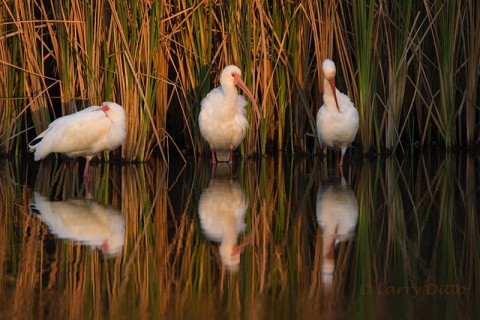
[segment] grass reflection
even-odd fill
[[[480,261],[476,158],[450,155],[446,157],[426,153],[403,157],[360,161],[345,168],[344,183],[340,184],[358,202],[358,221],[344,238],[337,225],[335,241],[317,221],[317,196],[321,187],[327,190],[332,177],[341,181],[341,173],[325,159],[313,158],[265,157],[260,161],[239,161],[231,176],[218,170],[213,182],[209,161],[167,168],[162,161],[152,161],[147,164],[101,164],[94,166],[88,187],[82,182],[81,169],[72,161],[44,161],[26,172],[22,169],[30,164],[1,163],[0,194],[3,200],[0,218],[0,299],[0,317],[14,317],[107,318],[152,317],[192,318],[339,317],[423,316],[468,317],[478,311],[475,302],[479,295],[478,269]],[[77,242],[56,238],[45,224],[27,210],[35,191],[56,201],[86,197],[87,190],[94,201],[120,209],[125,220],[125,240],[119,256],[110,257]],[[198,205],[208,188],[222,183],[234,189],[247,205],[243,214],[244,231],[235,234],[237,243],[244,245],[236,270],[231,270],[222,263],[219,243],[204,236]],[[322,279],[326,261],[334,265],[328,284]],[[228,200],[225,194],[218,200]]]

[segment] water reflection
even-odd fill
[[[64,201],[51,201],[46,197],[42,196],[36,191],[29,205],[30,210],[40,218],[49,228],[50,232],[54,234],[61,239],[67,239],[77,241],[94,249],[100,249],[105,255],[114,256],[119,254],[123,248],[125,236],[125,220],[120,211],[112,207],[103,205],[91,199],[71,199]]]
[[[36,179],[34,195],[29,203],[29,210],[48,226],[50,232],[60,239],[67,239],[88,246],[93,250],[98,249],[108,256],[117,256],[122,250],[125,239],[125,219],[120,210],[108,205],[102,204],[94,198],[90,189],[90,184],[94,185],[94,191],[99,192],[99,185],[98,168],[93,169],[98,174],[93,174],[91,179],[84,180],[78,173],[79,169],[78,162],[70,161],[62,162],[58,167],[53,161],[44,161],[40,163]]]
[[[209,157],[203,166],[196,163],[166,165],[158,159],[146,164],[93,164],[89,185],[92,201],[98,204],[121,209],[125,222],[123,253],[106,260],[100,251],[53,237],[44,223],[29,211],[29,204],[39,198],[43,201],[63,202],[72,199],[87,201],[81,170],[74,161],[44,161],[40,162],[0,161],[0,318],[34,318],[37,314],[49,318],[75,319],[130,318],[178,319],[203,318],[372,318],[397,314],[410,318],[425,318],[439,315],[445,318],[474,318],[479,314],[480,282],[480,257],[479,178],[479,157],[435,153],[414,154],[401,158],[359,159],[345,167],[345,182],[339,177],[329,180],[337,165],[316,157],[264,157],[256,161],[239,161],[233,180],[218,173],[212,181]],[[335,190],[347,197],[353,193],[358,203],[358,215],[344,213],[339,223],[331,210],[317,212],[317,199],[322,207],[327,207],[329,196],[336,197]],[[240,261],[231,259],[238,272],[226,272],[229,267],[223,265],[220,247],[241,246],[248,242]],[[211,224],[217,231],[216,240],[204,241]],[[224,199],[225,210],[215,212],[208,207]],[[348,234],[355,236],[347,241]]]
[[[322,252],[323,256],[322,267],[322,276],[323,284],[327,287],[331,287],[335,268],[334,252],[336,244],[349,239],[353,236],[355,227],[356,227],[358,218],[358,203],[352,188],[347,183],[344,177],[331,177],[321,181],[318,190],[316,204],[316,211],[317,221],[322,230],[322,243],[323,247]]]
[[[226,176],[225,171],[228,171],[228,176],[232,176],[228,164],[220,163],[217,166],[215,175],[212,174],[212,178],[207,186],[201,193],[198,204],[198,212],[202,231],[209,240],[216,242],[220,242],[219,251],[222,262],[226,268],[232,271],[237,271],[240,263],[240,255],[246,244],[246,240],[238,245],[237,238],[245,232],[246,227],[245,216],[248,206],[247,200],[244,192],[238,180],[234,180]]]

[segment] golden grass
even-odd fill
[[[322,102],[322,80],[321,63],[326,57],[338,62],[338,87],[351,96],[360,113],[359,141],[363,150],[380,152],[418,141],[423,145],[435,139],[449,148],[461,144],[474,144],[480,139],[475,123],[478,103],[477,86],[479,75],[477,27],[473,18],[479,9],[471,0],[461,9],[452,1],[407,4],[401,1],[340,2],[311,0],[300,2],[280,1],[271,4],[259,1],[244,3],[201,2],[188,0],[178,2],[153,0],[140,2],[76,0],[67,4],[61,1],[2,1],[0,27],[1,97],[0,152],[17,154],[24,150],[32,131],[41,132],[54,118],[105,100],[113,100],[123,105],[127,113],[127,137],[120,156],[129,161],[147,161],[157,150],[168,163],[171,152],[204,153],[206,145],[200,135],[197,120],[201,100],[218,82],[218,75],[224,66],[233,63],[241,67],[245,81],[254,93],[262,110],[262,119],[249,115],[250,128],[241,150],[244,155],[266,154],[270,149],[294,153],[314,153],[318,151],[315,128],[315,115]],[[465,68],[465,77],[458,74]]]

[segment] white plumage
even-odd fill
[[[50,232],[54,234],[59,238],[77,241],[94,249],[101,249],[104,254],[111,255],[116,255],[120,253],[123,247],[125,238],[125,219],[118,209],[100,204],[92,200],[80,199],[61,201],[51,201],[46,197],[41,196],[38,192],[34,192],[34,197],[30,202],[29,206],[30,210],[38,216],[49,228]]]
[[[244,138],[249,125],[246,116],[246,109],[247,101],[243,96],[238,94],[236,86],[239,86],[251,100],[258,117],[259,117],[259,112],[253,96],[244,83],[241,78],[241,72],[239,68],[233,65],[224,68],[220,77],[220,86],[212,90],[201,102],[201,109],[198,120],[201,134],[210,146],[212,153],[212,164],[216,164],[216,161],[228,161],[231,165],[233,162],[233,150],[238,147]]]
[[[333,177],[327,180],[322,181],[318,189],[316,205],[316,211],[317,221],[322,230],[323,248],[322,276],[324,283],[329,286],[332,282],[335,265],[334,260],[334,250],[336,242],[345,241],[351,237],[357,224],[358,216],[358,202],[352,189],[346,182],[343,176],[340,178]]]
[[[72,114],[61,117],[52,122],[46,130],[39,135],[29,144],[30,152],[34,152],[34,159],[37,161],[45,157],[54,152],[63,153],[71,157],[84,156],[87,161],[84,173],[84,177],[88,177],[89,162],[95,156],[102,151],[107,150],[113,150],[121,146],[126,136],[125,128],[126,124],[125,112],[122,106],[112,102],[105,102],[100,106],[93,106]]]
[[[199,199],[198,210],[202,230],[207,238],[213,241],[220,242],[219,252],[223,263],[229,270],[236,270],[240,262],[240,254],[243,249],[243,245],[237,243],[237,237],[246,230],[245,216],[248,205],[245,195],[239,183],[231,180],[212,179],[208,187],[204,189]]]
[[[327,59],[322,63],[322,68],[324,75],[324,104],[318,111],[316,121],[318,139],[321,145],[334,149],[341,149],[341,157],[338,165],[342,166],[344,155],[348,147],[354,141],[359,125],[359,117],[356,109],[348,96],[337,90],[335,86],[335,77],[336,71],[334,62]]]

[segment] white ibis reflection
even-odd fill
[[[352,188],[348,185],[343,177],[339,178],[335,177],[322,181],[319,187],[317,195],[316,208],[317,221],[322,230],[323,246],[323,252],[322,275],[323,281],[326,286],[331,286],[335,267],[334,253],[335,245],[342,241],[348,240],[353,235],[358,219],[358,203]]]
[[[64,201],[51,201],[46,197],[39,195],[41,194],[35,191],[34,196],[29,205],[29,209],[49,227],[50,232],[54,234],[61,239],[69,239],[91,247],[93,249],[99,249],[105,254],[109,256],[114,256],[119,254],[123,249],[125,238],[125,219],[119,210],[109,206],[104,205],[90,199],[75,199]]]
[[[222,262],[227,269],[234,271],[238,269],[240,262],[240,255],[249,240],[245,239],[242,243],[238,244],[237,241],[238,236],[244,233],[246,228],[245,216],[248,206],[244,192],[239,183],[229,179],[212,179],[207,188],[204,189],[199,199],[198,210],[202,230],[205,236],[211,241],[220,242],[219,252]]]

